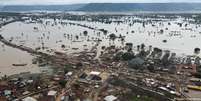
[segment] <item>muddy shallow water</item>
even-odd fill
[[[179,55],[184,54],[188,55],[192,55],[193,51],[196,47],[200,48],[201,42],[201,26],[197,24],[193,24],[186,21],[182,18],[172,19],[160,19],[163,21],[157,22],[147,23],[144,28],[142,23],[136,22],[131,24],[133,20],[138,20],[145,21],[150,19],[144,19],[133,17],[125,17],[117,20],[125,21],[126,22],[118,24],[116,23],[106,24],[98,22],[79,21],[59,20],[55,21],[51,19],[41,19],[43,23],[27,23],[30,21],[22,22],[16,22],[9,24],[5,26],[1,29],[0,34],[13,43],[30,47],[37,50],[51,54],[54,54],[55,51],[63,52],[67,54],[83,51],[83,50],[87,51],[91,49],[95,44],[95,40],[101,39],[100,46],[99,44],[98,51],[101,46],[107,46],[112,45],[121,46],[125,44],[126,42],[130,42],[134,44],[134,46],[144,43],[147,46],[152,45],[153,47],[157,47],[161,48],[165,50],[171,50],[171,52],[175,52]],[[37,73],[42,71],[40,67],[32,64],[32,60],[34,57],[27,53],[13,48],[8,47],[0,43],[0,76],[5,75],[10,75],[22,72],[30,72]],[[68,22],[85,25],[95,28],[100,29],[104,29],[108,30],[109,34],[113,33],[117,36],[125,36],[125,41],[123,44],[118,38],[114,41],[109,40],[107,35],[104,35],[103,32],[86,28],[80,26],[67,24],[61,24],[61,22],[66,23]],[[15,67],[11,65],[15,63],[26,63],[27,66]],[[187,26],[180,27],[177,23],[187,24]],[[84,30],[88,32],[87,36],[83,34]],[[161,29],[164,33],[159,33]],[[168,42],[164,42],[165,39]]]
[[[23,72],[39,73],[40,71],[39,67],[37,65],[33,65],[32,62],[32,60],[34,57],[30,55],[30,54],[14,48],[8,47],[4,45],[1,42],[0,44],[0,77],[6,75],[10,75],[17,74]],[[13,64],[28,64],[25,66],[13,66]]]

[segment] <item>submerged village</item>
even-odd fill
[[[136,15],[130,14],[96,14],[74,13],[4,13],[0,13],[0,91],[0,101],[201,101],[201,66],[200,62],[201,26],[200,19],[201,15],[197,14],[140,14]]]

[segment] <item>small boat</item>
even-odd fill
[[[57,55],[64,55],[66,53],[55,51],[54,53]]]
[[[11,64],[14,66],[24,66],[28,65],[23,63],[21,64]]]
[[[201,86],[188,85],[187,87],[190,89],[201,91]]]
[[[80,48],[71,48],[74,50],[78,50]]]
[[[84,42],[82,41],[78,41],[74,40],[71,42]]]

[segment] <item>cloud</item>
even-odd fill
[[[150,3],[163,2],[201,2],[201,0],[0,0],[0,4],[5,4],[3,5],[10,4],[66,4],[81,3],[92,3],[90,2],[96,3],[94,2],[102,3],[106,2],[115,3],[128,3],[126,2],[131,3],[137,3],[144,2],[142,3],[146,2]]]

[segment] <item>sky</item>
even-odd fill
[[[0,4],[3,5],[13,5],[22,4],[27,5],[40,4],[44,5],[42,4],[69,4],[84,3],[159,3],[174,2],[189,2],[187,3],[196,2],[200,2],[201,4],[201,0],[0,0]]]

